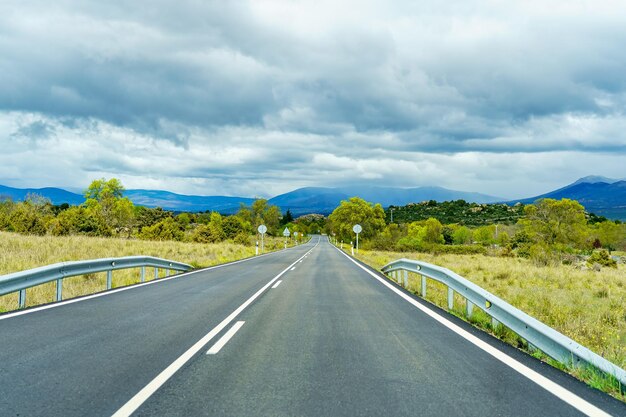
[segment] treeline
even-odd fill
[[[79,206],[70,206],[66,204],[55,206],[49,200],[36,195],[29,195],[25,201],[17,202],[0,198],[0,230],[25,234],[61,236],[66,235],[81,235],[109,237],[113,236],[151,240],[169,240],[211,243],[229,240],[242,244],[253,244],[252,237],[260,224],[266,224],[269,236],[281,236],[285,226],[292,232],[298,232],[301,236],[321,231],[323,227],[324,216],[312,215],[293,219],[289,211],[283,216],[279,208],[262,199],[255,200],[250,206],[242,205],[236,215],[224,216],[216,212],[194,213],[175,213],[158,208],[149,208],[135,205],[127,198],[123,196],[124,188],[118,179],[101,179],[92,182],[85,192],[86,202]]]
[[[477,226],[462,224],[451,216],[451,223],[445,223],[434,217],[408,222],[399,221],[395,214],[393,223],[386,222],[386,214],[380,205],[374,205],[358,198],[353,198],[344,202],[330,215],[327,227],[328,232],[338,240],[346,243],[354,241],[353,224],[358,223],[364,227],[360,239],[364,248],[394,251],[425,251],[441,253],[490,253],[505,256],[517,256],[530,258],[543,265],[561,261],[572,262],[578,254],[591,255],[596,249],[606,249],[605,253],[596,254],[593,261],[613,267],[614,261],[607,255],[614,250],[626,250],[626,225],[593,216],[589,216],[578,202],[566,199],[560,200],[544,199],[532,205],[523,206],[523,212],[514,224],[499,223]],[[467,207],[467,202],[434,203],[427,202],[420,205],[424,207]]]

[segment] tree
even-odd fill
[[[587,236],[587,231],[584,207],[576,201],[568,199],[563,199],[558,201],[553,199],[542,199],[533,205],[529,205],[525,207],[526,218],[519,221],[519,223],[532,241],[536,243],[546,244],[552,246],[556,245],[563,247],[583,247]]]
[[[131,233],[135,216],[134,204],[127,198],[123,197],[124,187],[118,179],[114,178],[107,180],[103,178],[102,179],[94,180],[85,191],[85,196],[86,200],[85,205],[90,212],[96,216],[101,216],[109,227],[119,233],[123,231],[128,233],[129,237]]]
[[[621,226],[611,221],[607,221],[597,224],[597,231],[596,231],[598,238],[602,245],[604,247],[610,252],[616,249],[618,244],[625,239],[625,237]]]
[[[294,221],[294,219],[290,210],[289,208],[286,213],[283,217],[281,223],[283,225],[285,225]]]
[[[471,244],[473,240],[472,231],[467,226],[462,226],[458,228],[453,232],[453,243],[458,245],[467,244]]]
[[[380,204],[375,205],[357,197],[353,197],[348,200],[342,201],[329,217],[331,228],[340,240],[349,241],[354,240],[355,236],[352,229],[355,224],[360,224],[363,230],[359,238],[366,239],[371,238],[384,229],[385,225],[385,212]]]
[[[143,239],[152,240],[183,240],[184,234],[179,224],[171,217],[167,217],[152,226],[147,226],[142,229],[139,236]]]

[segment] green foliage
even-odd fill
[[[462,225],[475,226],[498,223],[505,224],[513,224],[524,215],[523,205],[510,206],[503,204],[485,204],[469,203],[463,200],[458,200],[438,203],[433,201],[418,203],[412,203],[402,207],[394,206],[390,206],[386,211],[386,220],[390,221],[390,209],[393,209],[394,222],[399,223],[410,223],[416,221],[425,220],[432,217],[437,219],[443,224],[450,224],[457,223]]]
[[[179,224],[171,217],[167,217],[152,226],[143,227],[140,233],[140,238],[148,240],[175,240],[179,241],[183,240],[184,233]]]
[[[545,244],[552,246],[559,244],[565,247],[579,247],[583,246],[587,236],[586,220],[584,208],[576,201],[565,199],[559,201],[551,199],[543,199],[532,205],[525,206],[526,219],[521,219],[519,223],[533,242]]]
[[[114,230],[119,233],[125,233],[130,237],[135,217],[135,211],[133,203],[127,198],[123,197],[124,187],[118,179],[114,178],[107,180],[103,178],[102,179],[94,180],[85,191],[85,206],[94,217],[101,217],[110,229]]]
[[[609,267],[613,268],[617,268],[617,262],[611,258],[608,252],[604,250],[594,251],[587,261],[587,265],[592,268],[595,264],[599,264],[601,266]]]
[[[491,225],[483,226],[479,227],[473,231],[473,241],[483,245],[490,245],[495,243],[495,226]]]
[[[454,231],[452,235],[454,244],[459,245],[470,244],[473,240],[473,234],[472,230],[465,226],[460,226]]]
[[[329,217],[330,227],[332,231],[336,233],[337,238],[346,242],[354,240],[355,236],[352,229],[355,224],[360,224],[363,229],[359,239],[370,239],[385,228],[385,215],[381,205],[379,204],[374,205],[358,197],[353,197],[348,200],[342,201]]]

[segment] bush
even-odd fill
[[[617,268],[617,262],[609,256],[608,251],[604,250],[594,251],[588,260],[587,263],[588,266],[591,267],[596,264],[607,267]]]

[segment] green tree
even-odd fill
[[[134,205],[128,198],[123,197],[124,187],[118,179],[114,178],[107,180],[103,178],[102,179],[94,180],[85,191],[85,196],[86,200],[85,205],[92,215],[102,217],[110,229],[114,230],[119,233],[125,232],[129,237],[132,231],[135,215]]]
[[[473,232],[473,240],[481,244],[485,245],[489,245],[495,243],[495,226],[491,225],[487,226],[483,226],[476,228]]]
[[[525,206],[526,219],[521,219],[519,223],[532,241],[536,243],[546,244],[550,246],[581,248],[583,247],[587,237],[587,231],[585,213],[583,206],[576,201],[568,199],[563,199],[558,201],[553,199],[543,199],[532,205]]]
[[[603,246],[610,252],[616,249],[617,247],[626,237],[624,234],[623,228],[619,225],[611,221],[605,221],[596,225],[597,227],[596,232],[599,239]]]
[[[371,238],[384,229],[385,225],[385,212],[380,204],[375,205],[357,197],[353,197],[348,200],[342,201],[329,217],[331,228],[336,234],[339,239],[347,242],[354,240],[355,236],[352,229],[355,224],[360,224],[363,230],[359,238],[366,239]]]
[[[179,224],[171,217],[167,217],[152,226],[147,226],[142,229],[140,233],[140,238],[148,240],[175,240],[179,241],[184,239],[184,233]]]
[[[109,180],[102,178],[97,180],[92,181],[85,191],[85,206],[89,211],[92,216],[101,217],[110,229],[114,230],[119,233],[125,232],[130,237],[132,230],[135,214],[134,205],[128,198],[124,197],[124,187],[118,178],[112,178]]]
[[[453,233],[453,243],[458,245],[467,244],[471,244],[473,241],[473,235],[472,230],[465,226],[458,227]]]

